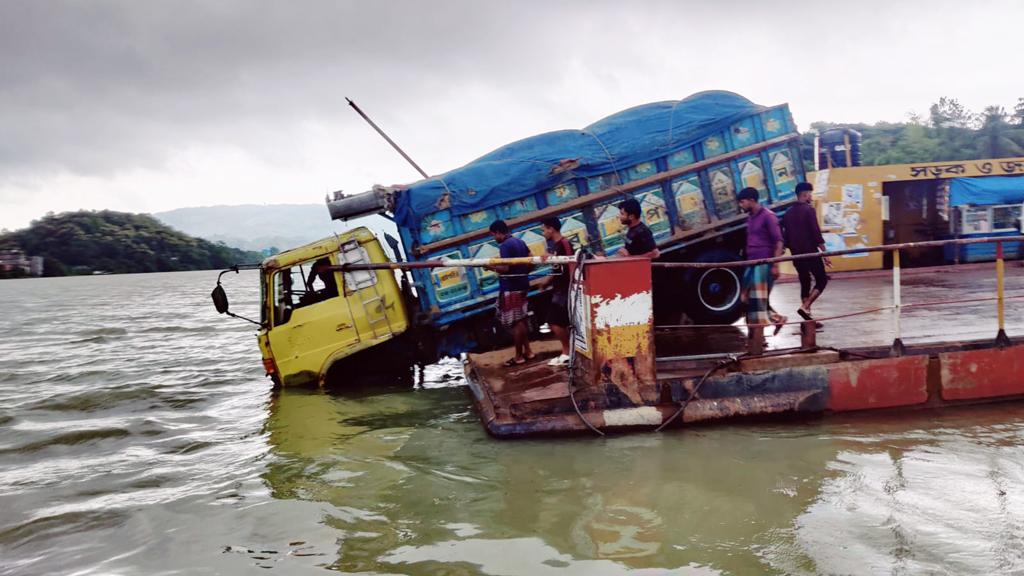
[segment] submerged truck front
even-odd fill
[[[405,299],[392,272],[386,270],[341,272],[327,267],[350,263],[388,262],[388,258],[378,240],[367,228],[360,227],[339,236],[334,236],[278,254],[265,260],[261,266],[261,328],[257,335],[267,374],[279,385],[323,384],[333,372],[356,358],[369,361],[359,353],[374,351],[389,356],[384,362],[403,359],[408,346],[403,340],[409,327]],[[413,360],[407,357],[406,366]]]

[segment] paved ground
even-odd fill
[[[994,338],[997,332],[996,301],[972,303],[962,301],[996,296],[995,264],[986,265],[972,265],[903,271],[902,296],[904,305],[938,301],[964,302],[938,306],[905,308],[901,315],[902,339],[907,344]],[[835,316],[892,305],[891,272],[838,274],[834,275],[824,294],[815,305],[813,312],[818,317]],[[823,346],[847,347],[890,344],[894,337],[893,311],[886,311],[825,322],[825,328],[818,333],[818,344]],[[657,351],[659,356],[744,350],[746,333],[740,325],[711,330],[682,329],[658,334]],[[1024,267],[1014,261],[1006,267],[1006,296],[1020,298],[1006,301],[1006,332],[1011,339],[1024,338]],[[799,306],[799,283],[782,281],[772,292],[771,301],[774,308],[790,317],[790,321],[798,321],[796,310]],[[799,326],[786,326],[778,336],[768,336],[768,348],[798,347],[800,343]]]

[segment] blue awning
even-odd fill
[[[960,206],[969,204],[976,205],[1024,204],[1024,178],[1012,176],[993,176],[989,177],[962,178],[952,179],[950,183],[950,206]]]

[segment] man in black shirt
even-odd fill
[[[545,284],[553,286],[547,321],[552,331],[558,339],[561,345],[561,354],[549,361],[548,366],[567,366],[570,361],[568,301],[571,279],[568,265],[560,265],[555,267],[555,275],[545,278]],[[544,236],[548,242],[548,254],[556,256],[573,256],[572,245],[568,239],[561,235],[561,221],[556,217],[547,217],[542,220],[542,228]]]
[[[818,253],[826,248],[819,226],[817,212],[812,205],[812,195],[813,187],[810,183],[802,182],[796,186],[797,203],[788,209],[782,219],[785,243],[793,255]],[[828,280],[825,268],[832,265],[829,259],[817,257],[792,261],[800,279],[802,305],[797,311],[804,320],[812,320],[811,306],[826,287]],[[812,275],[814,279],[813,290],[810,283]]]
[[[621,222],[628,227],[625,242],[625,252],[631,256],[639,256],[656,259],[660,254],[651,231],[641,219],[641,205],[636,199],[630,198],[619,204]]]

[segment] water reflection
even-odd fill
[[[927,413],[896,424],[876,419],[862,420],[842,439],[848,446],[829,463],[829,475],[822,485],[820,497],[795,521],[801,546],[814,552],[818,568],[826,573],[1019,573],[1024,566],[1024,496],[1022,467],[1024,428],[1012,405]]]
[[[323,522],[339,533],[333,568],[341,571],[414,574],[679,573],[688,574],[929,572],[956,566],[959,572],[1000,572],[1020,568],[1024,497],[1020,421],[1003,407],[924,413],[897,418],[859,418],[772,425],[697,428],[671,434],[507,442],[490,439],[482,431],[462,389],[444,388],[348,395],[288,390],[275,397],[268,420],[269,440],[277,457],[264,476],[275,497],[329,503]]]
[[[278,457],[265,474],[275,497],[328,502],[334,509],[324,520],[341,534],[337,568],[346,571],[394,570],[397,563],[410,573],[432,573],[443,562],[465,562],[488,574],[536,572],[546,568],[575,566],[597,574],[646,569],[704,572],[764,570],[759,548],[773,543],[775,533],[784,533],[817,494],[818,476],[837,452],[833,440],[781,429],[767,430],[773,441],[763,442],[764,429],[720,428],[669,434],[593,439],[500,442],[487,437],[470,411],[464,390],[451,388],[354,396],[285,390],[272,403],[268,427],[270,443]],[[520,571],[524,557],[539,559],[530,571]],[[791,460],[777,458],[776,449],[799,457]]]

